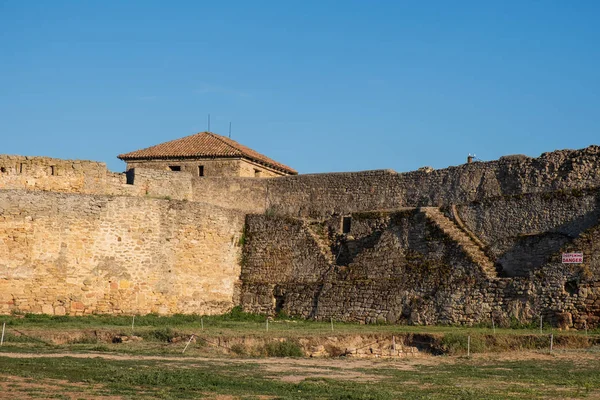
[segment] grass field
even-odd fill
[[[262,398],[285,399],[521,399],[600,398],[600,353],[596,350],[559,352],[553,355],[534,353],[525,353],[515,357],[504,354],[494,357],[480,355],[472,358],[460,357],[426,357],[418,359],[393,361],[279,359],[206,359],[184,358],[145,359],[138,356],[120,359],[63,357],[57,358],[13,358],[0,356],[0,387],[7,398],[62,398],[66,399],[113,398],[154,398],[169,399],[182,398],[255,399]]]
[[[35,314],[0,316],[0,323],[5,322],[9,328],[17,329],[24,328],[29,330],[56,331],[68,329],[102,329],[121,330],[125,334],[136,333],[159,328],[171,328],[187,334],[196,333],[211,336],[237,336],[244,334],[267,336],[279,335],[294,336],[319,335],[346,334],[396,333],[400,332],[457,333],[471,332],[476,333],[495,333],[507,335],[540,334],[540,328],[538,324],[525,325],[515,322],[508,327],[492,327],[489,323],[471,327],[455,326],[411,326],[405,325],[344,323],[336,321],[317,322],[290,318],[283,316],[270,320],[267,330],[266,316],[262,315],[244,313],[235,307],[230,313],[214,316],[185,315],[161,316],[150,314],[133,318],[132,316],[94,315],[76,317],[66,316],[54,316]],[[545,334],[559,334],[600,336],[600,330],[559,332],[546,324],[541,331]]]
[[[295,320],[283,317],[270,322],[268,331],[265,316],[245,314],[235,310],[223,316],[138,316],[132,329],[133,318],[125,316],[54,317],[34,315],[0,317],[0,323],[6,322],[5,342],[0,349],[0,398],[29,399],[61,398],[66,399],[206,398],[227,399],[531,399],[579,398],[600,399],[600,336],[598,331],[582,332],[559,332],[548,327],[540,334],[539,327],[494,328],[483,326],[478,327],[367,325],[333,322],[320,322]],[[346,339],[389,340],[393,334],[400,340],[428,340],[430,346],[406,357],[397,358],[303,357],[307,337],[316,344],[335,342],[343,346]],[[114,343],[109,339],[117,335],[130,335],[133,333],[142,339],[125,343]],[[182,354],[191,333],[199,336]],[[550,334],[555,342],[553,352],[548,351]],[[434,349],[445,355],[431,355],[429,349]],[[470,354],[467,358],[467,337]]]

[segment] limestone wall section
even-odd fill
[[[193,313],[208,314],[224,312],[232,307],[240,272],[240,240],[243,230],[245,215],[240,212],[192,202],[133,197],[81,195],[33,191],[1,190],[0,195],[0,313],[21,312],[78,315],[92,313]]]
[[[106,185],[106,164],[97,162],[77,160],[64,160],[41,157],[33,157],[0,155],[0,189],[16,189],[39,190],[75,193],[103,193]]]
[[[142,196],[157,198],[183,200],[193,200],[192,181],[192,176],[184,172],[176,172],[142,168],[136,168],[127,171],[127,181],[131,183],[135,188],[132,194]]]
[[[242,178],[220,177],[216,178],[206,177],[200,178],[196,177],[192,179],[192,195],[194,201],[215,205],[231,209],[241,210],[250,213],[264,213],[267,208],[267,182],[271,179]]]

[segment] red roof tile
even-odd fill
[[[278,170],[291,174],[297,174],[297,171],[283,164],[277,162],[229,138],[209,132],[201,132],[196,134],[188,136],[132,152],[118,155],[118,158],[125,161],[136,160],[159,159],[182,158],[219,157],[242,157]]]

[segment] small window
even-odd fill
[[[205,166],[202,165],[198,166],[198,176],[202,177],[203,175],[204,177],[204,167]]]
[[[351,223],[352,218],[348,216],[349,217],[343,217],[342,224],[342,233],[349,233],[351,229]]]
[[[181,171],[181,166],[169,166],[169,169],[172,171]]]
[[[131,185],[133,185],[135,180],[135,171],[134,169],[130,169],[125,172],[126,176],[126,184]]]
[[[25,164],[21,163],[19,165],[19,172],[21,175],[24,171],[24,165]]]
[[[261,172],[263,172],[257,169],[254,169],[254,176],[257,177],[261,177]]]
[[[7,171],[5,167],[0,167],[0,172],[2,173],[6,173]]]
[[[55,166],[50,166],[50,175],[55,176],[56,174],[56,170]]]

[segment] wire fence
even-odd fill
[[[600,345],[600,334],[587,332],[567,334],[553,331],[537,333],[496,333],[495,328],[493,333],[446,332],[418,331],[389,333],[373,332],[348,332],[340,331],[334,338],[354,335],[377,336],[376,338],[353,348],[354,353],[369,348],[386,346],[395,350],[397,337],[399,341],[398,346],[408,346],[417,348],[421,352],[436,354],[444,354],[444,346],[465,351],[469,355],[474,352],[490,352],[494,345],[492,338],[505,337],[514,345],[520,343],[518,337],[521,337],[523,343],[527,343],[525,350],[548,350],[552,352],[557,345],[567,348],[582,348]],[[212,347],[224,349],[229,352],[235,352],[229,344],[234,336],[228,335],[222,338],[213,333],[209,334],[204,330],[205,324],[202,320],[202,330],[191,333],[187,330],[178,336],[179,340],[168,344],[175,345],[182,342],[186,344],[182,352],[186,351],[194,339]],[[3,323],[0,341],[0,347],[12,342],[17,343],[28,342],[42,344],[49,347],[64,348],[64,345],[56,344]],[[303,337],[313,337],[320,336],[326,339],[333,334],[327,328],[327,337],[323,328],[323,332],[314,332],[315,335],[303,335]],[[580,338],[572,341],[576,347],[570,347],[565,337]],[[276,337],[266,337],[265,340],[281,340],[275,335],[279,333],[275,330],[270,333]],[[154,328],[164,329],[165,327],[143,326],[146,330]],[[291,329],[283,329],[278,332],[282,334],[288,333]],[[135,336],[133,322],[131,328],[131,337]],[[299,337],[291,336],[287,340],[294,340]],[[342,356],[349,355],[347,351],[340,354]],[[331,329],[334,329],[332,320]],[[528,342],[525,337],[530,339]],[[488,339],[491,343],[487,344]]]

